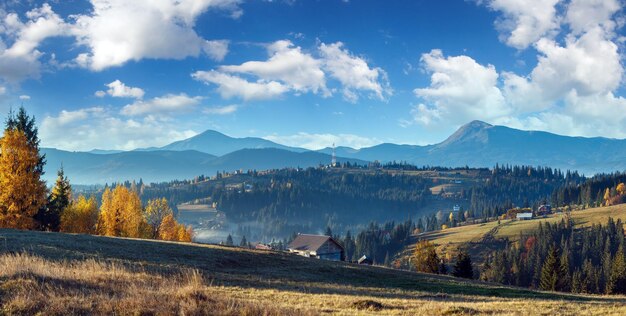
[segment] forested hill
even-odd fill
[[[294,232],[320,232],[329,227],[340,233],[352,229],[363,228],[373,221],[381,223],[394,220],[398,221],[426,216],[430,219],[424,223],[430,230],[438,229],[440,225],[447,222],[447,217],[456,205],[460,207],[458,222],[468,217],[485,218],[496,216],[515,206],[523,207],[549,203],[554,190],[568,184],[575,185],[585,180],[579,174],[552,169],[522,166],[477,169],[419,168],[414,166],[389,164],[378,168],[371,168],[345,164],[337,168],[282,169],[260,172],[251,171],[246,173],[222,174],[209,178],[201,177],[193,180],[154,184],[143,188],[142,199],[165,197],[173,204],[177,204],[202,199],[203,203],[212,203],[232,221],[240,223],[253,222],[263,227],[263,237],[274,237],[287,236]]]

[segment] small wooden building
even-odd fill
[[[289,252],[297,254],[302,256],[335,261],[343,261],[345,258],[345,249],[336,241],[332,237],[323,235],[316,235],[300,234],[287,246]]]
[[[362,257],[358,259],[357,263],[360,265],[372,265],[373,263],[373,261],[365,255],[362,256]]]

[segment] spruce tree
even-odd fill
[[[473,269],[471,259],[467,251],[462,251],[458,253],[457,260],[453,268],[452,275],[456,277],[472,279],[473,277]]]
[[[548,291],[557,291],[559,286],[559,273],[561,270],[561,266],[557,248],[552,246],[549,251],[547,257],[544,262],[541,272],[540,285],[540,289]]]
[[[245,235],[244,235],[241,240],[240,245],[242,247],[247,247],[248,245],[247,239],[246,239]]]
[[[39,210],[39,211],[35,218],[38,222],[42,230],[51,231],[59,231],[61,214],[70,204],[72,191],[68,178],[64,174],[63,168],[61,167],[58,172],[57,180],[48,198],[47,205]]]
[[[229,234],[227,237],[225,244],[225,245],[229,246],[233,246],[234,244],[232,236]]]
[[[16,115],[11,109],[5,122],[5,131],[10,130],[18,130],[25,133],[28,143],[39,152],[39,147],[40,141],[38,137],[38,130],[36,126],[34,116],[29,116],[23,106],[21,106]],[[45,156],[39,153],[38,161],[35,170],[40,176],[44,174]]]

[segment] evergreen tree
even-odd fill
[[[456,277],[472,279],[473,277],[473,269],[471,259],[467,251],[460,251],[457,256],[457,260],[453,268],[452,275]]]
[[[607,280],[606,293],[609,294],[615,293],[624,294],[626,293],[626,260],[624,252],[624,246],[621,242],[612,263],[609,279]]]
[[[229,234],[227,237],[225,244],[225,245],[229,246],[233,246],[234,244],[232,236]]]
[[[239,245],[242,247],[247,247],[248,245],[247,238],[246,240],[245,234],[244,237],[243,235]]]
[[[328,225],[327,227],[324,235],[332,237],[333,235],[331,228]]]
[[[61,214],[69,205],[71,200],[72,190],[68,179],[64,174],[62,166],[58,171],[55,184],[48,198],[47,206],[40,209],[35,218],[38,222],[42,230],[53,231],[59,231]]]
[[[539,284],[539,288],[545,291],[557,291],[559,283],[559,273],[561,270],[561,264],[559,258],[558,251],[555,246],[551,246],[548,256],[544,262],[541,271],[541,279]]]
[[[12,130],[17,130],[24,133],[30,146],[37,150],[38,154],[37,162],[35,170],[40,176],[44,174],[45,156],[39,153],[39,147],[40,141],[38,137],[38,129],[37,129],[34,116],[29,116],[26,112],[25,108],[21,106],[16,114],[12,111],[9,112],[5,124],[5,131]]]

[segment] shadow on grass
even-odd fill
[[[203,245],[187,244],[94,236],[8,230],[0,230],[0,253],[13,252],[25,252],[56,261],[75,259],[82,260],[91,258],[117,262],[127,265],[138,265],[143,269],[160,273],[178,273],[181,268],[199,269],[206,278],[221,285],[265,289],[277,289],[311,293],[342,294],[413,299],[417,298],[447,301],[459,300],[466,301],[489,301],[493,298],[618,302],[625,302],[624,298],[594,297],[541,292],[474,281],[465,281],[445,276],[429,275],[377,267],[358,266],[353,264],[323,261],[295,256],[285,253]],[[457,294],[461,297],[450,297]]]

